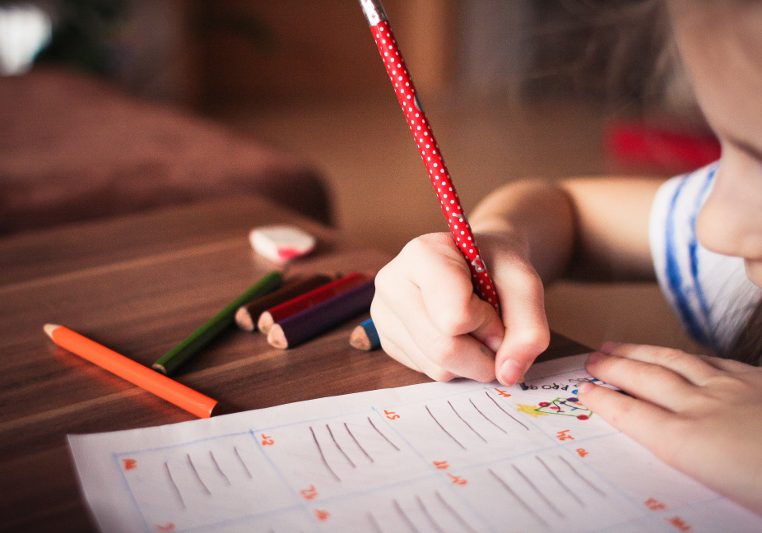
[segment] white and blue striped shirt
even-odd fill
[[[726,354],[747,323],[751,314],[762,298],[762,290],[747,279],[742,258],[721,255],[710,251],[698,242],[696,234],[696,218],[711,188],[719,163],[715,163],[694,172],[668,180],[658,191],[652,207],[650,219],[650,246],[659,285],[687,331],[694,339],[721,354]]]

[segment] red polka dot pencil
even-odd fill
[[[456,244],[468,263],[476,291],[479,296],[499,310],[498,296],[479,251],[475,239],[460,203],[458,196],[429,123],[417,97],[417,93],[380,0],[359,0],[370,27],[371,32],[415,141],[422,159],[440,203],[441,208]]]

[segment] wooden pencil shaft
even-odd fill
[[[278,288],[282,281],[282,273],[274,271],[267,274],[236,298],[221,311],[215,315],[165,354],[153,364],[153,368],[171,376],[186,361],[233,323],[235,313],[239,307],[257,297],[268,293]]]
[[[374,293],[374,280],[369,280],[364,283],[316,305],[302,312],[287,318],[278,323],[285,337],[289,348],[296,346],[337,325],[361,313],[369,310]]]
[[[361,273],[354,272],[347,275],[292,299],[272,307],[267,310],[273,321],[278,323],[287,318],[303,311],[364,282],[367,281],[367,276]]]
[[[217,404],[216,401],[186,386],[112,350],[74,331],[62,326],[55,326],[48,334],[57,345],[127,381],[201,418],[211,417]]]
[[[236,313],[236,321],[241,328],[250,331],[254,330],[254,322],[259,316],[265,310],[311,290],[326,284],[330,282],[333,278],[327,274],[316,274],[311,276],[286,282],[283,286],[273,292],[258,298],[240,307]],[[246,317],[246,326],[245,328],[238,316]]]

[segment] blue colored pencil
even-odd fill
[[[351,334],[349,342],[351,346],[357,349],[365,351],[372,351],[380,348],[381,345],[377,330],[372,319],[369,318],[357,325]]]

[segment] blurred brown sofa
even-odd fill
[[[38,70],[19,77],[0,78],[0,234],[8,234],[66,223],[134,212],[169,205],[196,202],[210,198],[244,194],[259,194],[302,214],[327,224],[331,223],[330,195],[324,182],[313,169],[293,157],[183,111],[138,100],[122,94],[107,83],[68,70]]]

